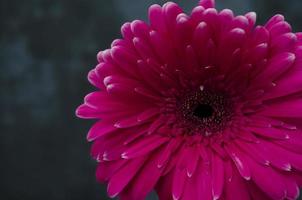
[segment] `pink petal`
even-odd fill
[[[270,167],[266,166],[262,166],[252,161],[249,161],[249,164],[252,171],[252,179],[258,186],[262,190],[269,196],[273,199],[283,199],[286,195],[286,186],[283,179]],[[274,180],[274,184],[272,184],[271,180]]]
[[[180,144],[181,140],[175,139],[174,139],[168,143],[168,146],[167,144],[165,148],[162,152],[161,155],[158,160],[157,167],[160,168],[164,166],[168,162],[171,157],[171,154],[177,149]]]
[[[253,81],[256,85],[259,84],[263,83],[263,81],[273,81],[279,77],[279,76],[285,72],[291,67],[295,60],[295,58],[296,58],[294,54],[286,52],[283,52],[275,56],[269,61],[268,65]]]
[[[180,170],[181,169],[175,169],[174,172],[173,184],[172,188],[172,192],[173,200],[177,200],[180,199],[183,193],[185,183],[186,175],[186,171],[184,169]]]
[[[279,80],[276,82],[276,86],[272,88],[269,92],[267,92],[263,98],[264,99],[271,99],[284,96],[297,92],[302,91],[302,86],[301,88],[302,82],[302,78],[301,80],[302,73],[302,69],[301,71],[297,71],[287,75],[281,78],[281,80]]]
[[[149,119],[159,114],[160,111],[159,108],[152,108],[145,110],[145,111],[138,115],[137,120],[138,121],[144,121]]]
[[[115,128],[112,122],[113,121],[109,121],[101,120],[93,125],[89,131],[87,135],[87,139],[88,141],[92,141],[103,135],[111,133],[117,129]]]
[[[242,29],[246,32],[248,32],[250,27],[248,18],[244,16],[240,15],[238,16],[236,16],[233,20],[230,25],[231,28],[238,28]]]
[[[144,21],[138,20],[134,20],[131,24],[131,29],[134,35],[137,38],[147,39],[149,35],[150,29],[150,28]]]
[[[151,47],[150,49],[150,44],[143,40],[143,39],[136,37],[133,39],[133,43],[141,58],[145,60],[146,60],[151,57],[152,58],[156,58],[156,56],[153,50],[152,49]],[[149,34],[148,35],[149,37]]]
[[[135,115],[133,116],[127,117],[116,122],[114,125],[116,128],[129,128],[135,126],[141,125],[143,122],[144,121],[139,121],[137,120],[138,116],[139,115]]]
[[[211,172],[209,164],[210,163],[202,162],[198,166],[196,173],[198,179],[197,183],[198,191],[198,197],[201,199],[208,200],[212,200],[213,199],[212,192],[212,181]]]
[[[76,116],[80,118],[87,119],[99,119],[100,117],[100,113],[97,109],[97,108],[89,106],[90,105],[83,104],[79,106],[76,111]]]
[[[157,135],[153,135],[155,136],[150,136],[147,138],[142,139],[144,140],[138,141],[134,144],[133,144],[121,155],[123,159],[128,159],[141,156],[146,154],[152,151],[168,141],[168,138],[159,136]]]
[[[290,50],[297,41],[297,38],[295,34],[293,33],[286,33],[284,34],[279,36],[275,38],[272,38],[271,44],[272,52],[276,53],[277,52],[281,52],[285,51]]]
[[[146,157],[142,157],[140,158],[134,159],[130,161],[115,173],[110,179],[107,189],[108,195],[112,198],[116,197],[127,185],[133,178],[144,163],[146,159]]]
[[[280,22],[284,21],[284,16],[283,16],[279,14],[278,14],[274,16],[266,23],[265,27],[269,30],[276,24]]]
[[[249,191],[250,195],[253,200],[265,200],[272,199],[264,193],[254,182],[250,182],[246,185],[249,187],[247,187]]]
[[[251,198],[247,188],[246,185],[245,181],[238,172],[236,168],[232,163],[227,163],[228,167],[225,167],[225,192],[225,199],[228,200],[250,200]]]
[[[99,163],[98,168],[97,166],[96,176],[98,181],[103,182],[108,181],[114,174],[118,170],[124,165],[125,165],[127,161],[125,160],[120,160],[116,161],[108,162],[103,162]]]
[[[170,33],[172,33],[175,29],[176,18],[179,14],[183,12],[182,10],[176,3],[172,2],[168,2],[163,5],[163,10],[167,27]]]
[[[302,100],[300,99],[295,99],[297,100],[293,100],[279,103],[270,105],[271,106],[267,106],[263,111],[259,112],[260,115],[267,116],[281,117],[298,118],[302,117]]]
[[[253,146],[257,149],[257,151],[260,153],[265,157],[265,160],[269,161],[268,163],[278,169],[285,171],[290,171],[291,169],[291,164],[289,161],[288,156],[283,155],[282,151],[280,151],[280,149],[276,149],[276,146],[272,145],[274,144],[270,142],[265,142],[267,141],[263,140]],[[279,154],[278,152],[279,151]]]
[[[216,154],[212,154],[212,190],[213,200],[216,200],[220,198],[222,194],[224,185],[224,163],[222,159],[217,155]]]
[[[121,31],[123,38],[127,39],[131,41],[133,38],[134,37],[131,29],[131,23],[127,22],[126,23],[122,25],[121,30]]]
[[[278,23],[274,25],[273,25],[270,31],[270,34],[274,37],[278,35],[280,35],[286,33],[291,32],[291,27],[287,22],[283,21],[282,21]]]
[[[95,69],[91,69],[93,70],[89,71],[87,78],[88,78],[89,82],[93,85],[98,88],[102,88],[103,87],[102,84],[102,80],[100,80],[95,71]]]
[[[249,23],[249,29],[253,28],[256,22],[257,18],[257,14],[254,12],[250,12],[246,14],[245,13],[245,17],[248,19]]]
[[[157,91],[161,87],[165,88],[166,87],[159,83],[161,82],[159,75],[158,77],[157,71],[156,73],[150,66],[146,62],[142,60],[138,60],[138,69],[141,75],[141,77],[144,81],[147,87],[148,84],[154,91]]]
[[[250,63],[256,63],[262,60],[267,57],[268,53],[268,44],[266,43],[262,43],[258,45],[253,48],[252,47],[248,53],[247,53],[246,57],[247,61],[245,62]]]
[[[122,196],[121,194],[121,198],[125,196],[131,197],[131,199],[146,199],[147,194],[154,188],[160,177],[162,173],[162,169],[158,169],[157,166],[157,162],[158,158],[160,155],[160,150],[152,155],[149,156],[144,165],[143,170],[138,171],[138,172],[134,178],[131,182],[131,187],[126,190],[124,190]]]
[[[162,7],[156,4],[151,6],[150,5],[149,12],[149,16],[150,24],[153,29],[162,33],[166,33],[167,31],[166,27],[163,13],[162,8]]]
[[[161,116],[153,122],[150,126],[148,130],[148,133],[149,135],[153,133],[166,122],[163,121],[165,120],[165,116]]]
[[[270,38],[270,36],[268,30],[261,26],[257,26],[254,30],[251,37],[251,43],[255,45],[257,45],[263,43],[268,43]]]
[[[209,49],[206,49],[204,45],[209,41],[211,34],[209,26],[204,22],[202,22],[198,24],[198,25],[195,29],[193,37],[193,41],[192,44],[198,56],[200,57],[199,60],[202,61],[206,58],[206,51]]]
[[[214,8],[215,6],[215,0],[200,0],[199,5],[207,9],[208,8]]]
[[[299,198],[300,191],[299,187],[296,182],[295,180],[291,179],[286,175],[283,175],[283,179],[285,183],[286,187],[286,196],[288,199],[292,199],[294,200]]]
[[[172,193],[173,175],[174,175],[172,170],[171,172],[162,177],[161,177],[156,186],[155,189],[158,195],[159,199],[168,200],[173,200]]]
[[[276,141],[274,142],[289,150],[297,153],[302,154],[302,133],[298,131],[299,132],[294,131],[296,132],[291,131],[288,139],[283,141]]]
[[[177,57],[173,54],[174,52],[172,45],[170,42],[170,40],[168,40],[162,36],[159,32],[155,31],[151,31],[150,34],[150,39],[152,46],[157,54],[165,64],[166,63],[173,65],[174,67],[176,63],[175,58],[177,61]]]
[[[247,154],[257,162],[260,164],[265,165],[269,165],[269,163],[268,158],[265,158],[265,157],[261,151],[256,147],[258,146],[252,143],[240,141],[236,141],[236,144]]]
[[[202,6],[196,6],[196,8],[195,6],[191,12],[191,16],[190,17],[192,24],[193,27],[196,27],[197,24],[201,22],[203,17],[203,13],[205,10],[206,9]]]
[[[128,49],[125,48],[120,46],[116,46],[118,47],[113,47],[111,50],[111,55],[114,60],[119,66],[125,72],[135,77],[137,76],[136,64],[138,59],[136,56],[131,54]]]
[[[229,146],[225,146],[226,150],[236,166],[240,174],[244,179],[249,180],[250,180],[251,177],[251,173],[250,168],[248,164],[246,159],[239,150],[232,146],[235,146],[233,145],[227,145]]]
[[[268,127],[270,128],[260,127],[249,127],[248,129],[254,133],[260,136],[275,139],[288,139],[289,137],[288,132],[285,130],[280,129],[276,128]]]
[[[191,178],[194,173],[196,169],[199,159],[199,154],[198,149],[197,149],[193,147],[191,149],[190,147],[190,152],[187,157],[187,158],[190,162],[187,163],[187,176]]]
[[[87,106],[93,108],[99,112],[99,113],[103,113],[120,111],[124,110],[129,107],[127,107],[123,104],[109,97],[107,93],[103,92],[92,92],[85,96],[84,101]]]

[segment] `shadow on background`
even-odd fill
[[[93,90],[86,80],[86,73],[96,65],[96,54],[99,50],[108,48],[112,40],[119,37],[119,29],[123,22],[138,18],[146,19],[147,7],[153,3],[162,4],[166,1],[154,0],[92,0],[88,1],[80,0],[29,0],[25,1],[9,0],[0,0],[0,72],[1,109],[0,156],[1,160],[0,171],[0,199],[9,200],[34,200],[38,199],[49,200],[77,200],[89,199],[102,200],[107,199],[104,186],[97,184],[94,176],[96,164],[89,156],[89,145],[85,139],[86,133],[93,122],[77,119],[74,114],[74,110],[82,101],[84,95]],[[302,31],[302,1],[298,0],[283,1],[279,0],[216,0],[220,9],[226,7],[233,9],[238,14],[253,10],[257,12],[259,21],[263,22],[270,16],[276,13],[283,13],[296,30]],[[198,0],[182,1],[177,1],[188,11]]]

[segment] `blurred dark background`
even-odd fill
[[[163,0],[64,0],[0,0],[0,89],[1,93],[0,106],[0,199],[7,200],[81,200],[85,199],[94,200],[106,200],[105,187],[97,184],[95,180],[95,173],[96,163],[89,157],[89,149],[90,145],[86,140],[86,133],[93,121],[88,121],[77,119],[74,114],[76,107],[81,104],[84,95],[93,90],[86,80],[86,73],[96,65],[96,52],[109,47],[112,40],[120,37],[119,30],[123,22],[138,18],[146,19],[148,6],[154,3],[164,4]],[[258,12],[258,23],[262,23],[270,16],[277,13],[282,13],[293,26],[295,31],[302,31],[302,0],[217,0],[218,8],[232,8],[238,15],[252,10]],[[187,12],[196,4],[198,0],[177,0]],[[154,195],[149,198],[155,199]]]

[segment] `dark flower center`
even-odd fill
[[[180,122],[186,127],[188,134],[202,134],[208,136],[219,132],[223,130],[232,117],[233,111],[233,106],[231,101],[227,94],[222,92],[212,91],[198,90],[198,91],[184,95],[179,101],[177,106],[178,110],[178,113],[180,117]]]
[[[205,104],[199,104],[194,108],[193,113],[193,115],[200,118],[207,118],[212,116],[214,112],[214,110],[211,105]]]

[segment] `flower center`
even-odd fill
[[[233,105],[231,99],[228,95],[222,92],[212,91],[199,90],[194,92],[187,94],[179,100],[177,107],[178,111],[178,115],[180,119],[181,124],[186,128],[186,132],[190,134],[202,134],[208,136],[221,132],[225,128],[227,124],[231,119],[233,114]]]
[[[207,118],[212,116],[214,112],[214,110],[211,105],[205,104],[199,104],[194,108],[193,113],[193,115],[199,118]]]

